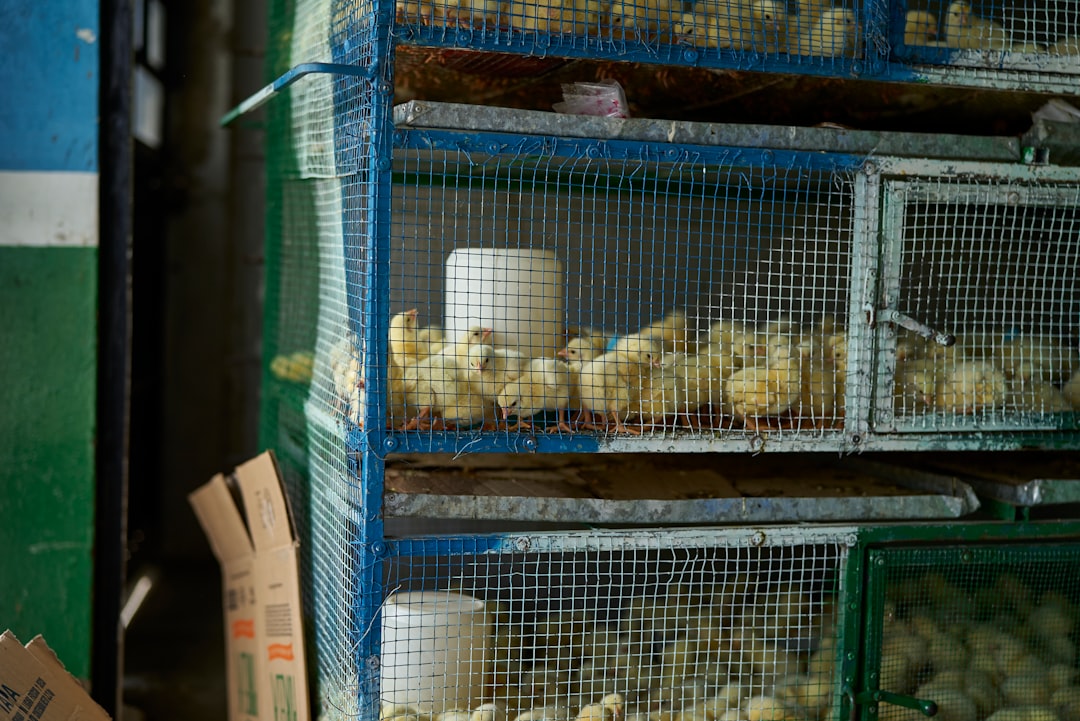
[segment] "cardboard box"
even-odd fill
[[[297,540],[275,460],[269,451],[239,466],[230,478],[219,473],[188,497],[222,567],[224,608],[229,721],[266,720],[309,721],[309,709],[300,598]]]
[[[24,647],[9,629],[0,636],[0,719],[15,721],[106,721],[111,717],[94,702],[75,678],[71,676],[40,635],[35,637]]]

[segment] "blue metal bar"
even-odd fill
[[[297,65],[243,101],[223,116],[219,122],[222,127],[227,126],[239,117],[260,107],[283,90],[303,77],[312,74],[333,74],[367,78],[374,77],[378,71],[377,65],[369,67],[345,64],[312,62]]]

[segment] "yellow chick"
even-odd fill
[[[474,390],[465,370],[450,357],[439,354],[420,360],[405,369],[402,380],[407,411],[418,410],[418,414],[406,424],[405,430],[443,428],[446,422],[460,426],[471,426],[484,420],[490,406],[481,393]],[[432,417],[436,417],[435,421],[428,421]]]
[[[525,370],[527,362],[520,352],[509,349],[496,349],[493,345],[483,343],[469,347],[467,361],[470,383],[487,399],[494,402],[501,388],[508,382],[519,377]]]
[[[789,38],[789,52],[796,55],[826,57],[849,56],[854,53],[856,41],[857,27],[854,11],[846,8],[831,8],[824,12],[816,24],[802,30],[793,38]]]
[[[766,365],[752,365],[737,371],[728,378],[724,387],[724,408],[732,415],[745,423],[748,428],[756,429],[761,418],[778,416],[786,412],[801,399],[802,385],[802,366],[800,353],[788,342],[778,342],[774,346]]]
[[[462,21],[475,26],[483,26],[497,21],[504,6],[503,0],[461,0],[459,15]]]
[[[416,336],[416,345],[423,355],[430,355],[441,350],[445,344],[445,340],[442,329],[437,326],[434,325],[418,329]]]
[[[680,310],[674,310],[663,318],[650,324],[639,330],[638,335],[644,338],[652,338],[660,343],[664,351],[685,352],[692,352],[692,330],[685,312]]]
[[[600,355],[604,352],[603,348],[597,349],[595,342],[590,339],[579,337],[570,340],[565,347],[557,352],[558,357],[578,366],[586,361],[592,360]]]
[[[713,358],[717,358],[727,367],[733,371],[746,365],[756,354],[755,345],[757,341],[755,331],[742,322],[731,320],[715,321],[710,327],[707,346],[701,351]]]
[[[447,345],[439,350],[439,355],[450,359],[461,367],[467,367],[469,360],[469,350],[481,344],[490,343],[493,333],[492,329],[482,327],[478,325],[473,325],[461,332],[455,342]]]
[[[270,371],[278,379],[296,383],[310,383],[312,379],[314,356],[310,351],[296,351],[288,355],[278,355],[273,358],[270,364]]]
[[[575,11],[574,0],[510,0],[508,7],[509,20],[512,27],[521,31],[530,32],[559,33],[572,31]]]
[[[1059,39],[1048,48],[1049,54],[1053,56],[1075,56],[1080,55],[1080,36],[1075,37],[1067,37]]]
[[[583,408],[588,413],[598,411],[605,417],[613,421],[615,432],[641,434],[639,430],[627,428],[623,423],[629,416],[629,411],[639,396],[644,383],[652,369],[659,366],[661,354],[658,346],[644,340],[623,349],[611,351],[583,364],[578,374],[579,395]],[[586,428],[600,430],[586,417]]]
[[[935,407],[941,411],[957,414],[974,414],[1003,406],[1007,398],[1008,381],[1004,373],[991,363],[984,361],[963,361],[947,369],[944,375],[938,379],[935,391]]]
[[[719,401],[723,380],[720,369],[710,364],[706,358],[680,353],[671,353],[662,357],[660,366],[653,369],[631,409],[631,415],[638,415],[643,423],[658,423],[671,416],[686,420],[687,424],[693,426],[692,415],[715,398]]]
[[[837,387],[837,379],[832,354],[826,341],[814,335],[804,338],[798,347],[800,353],[802,374],[800,399],[793,409],[797,418],[803,423],[818,428],[830,427],[836,420],[836,395],[844,390]]]
[[[834,7],[833,3],[829,0],[797,0],[796,5],[798,13],[798,22],[800,28],[807,28],[812,26],[819,21],[824,12]]]
[[[1056,413],[1071,412],[1074,408],[1063,392],[1050,383],[1039,380],[1024,381],[1015,378],[1009,382],[1005,405],[1008,410],[1027,413]]]
[[[423,350],[419,345],[417,319],[418,311],[416,308],[395,314],[390,320],[388,338],[391,362],[401,368],[425,356]]]
[[[557,428],[569,433],[573,430],[569,425],[568,411],[575,402],[576,375],[569,365],[553,359],[534,359],[520,376],[507,382],[498,393],[497,402],[504,420],[515,415],[518,419],[518,427],[526,428],[532,426],[526,421],[538,412],[548,410],[567,413],[566,422],[560,417],[557,422]]]
[[[654,33],[671,27],[681,15],[673,15],[673,4],[668,0],[613,0],[610,11],[609,20],[612,33],[617,37],[631,37],[635,35],[647,37]]]
[[[509,715],[506,709],[502,704],[495,702],[488,702],[480,705],[474,709],[470,715],[470,721],[508,721]]]
[[[799,721],[803,718],[794,707],[771,695],[758,695],[747,700],[743,710],[748,721]]]
[[[422,5],[430,4],[432,10],[431,21],[435,22],[439,20],[448,21],[455,21],[459,20],[461,7],[460,0],[422,0]]]
[[[1074,409],[1080,410],[1080,369],[1074,371],[1071,377],[1061,388],[1062,395],[1070,402]]]
[[[948,47],[974,49],[990,49],[1005,50],[1010,48],[1011,42],[1001,25],[994,21],[974,15],[970,4],[964,0],[954,0],[948,7],[945,20],[945,43]]]
[[[769,51],[780,49],[786,51],[788,42],[787,38],[788,16],[786,5],[775,0],[754,0],[749,6],[749,33],[743,35],[741,45],[743,49],[749,49]]]
[[[567,332],[567,336],[568,340],[567,347],[572,343],[576,343],[576,347],[586,348],[590,349],[594,357],[602,353],[607,349],[608,339],[603,332],[587,327],[570,327]]]
[[[904,45],[909,46],[935,46],[939,45],[938,36],[938,20],[932,13],[918,10],[909,10],[905,15],[904,38]]]
[[[604,696],[600,702],[583,706],[577,716],[575,721],[622,721],[625,716],[625,700],[622,694],[613,693]]]
[[[739,22],[724,15],[684,13],[679,21],[673,25],[673,31],[680,41],[699,47],[723,49],[736,47],[735,36],[741,34],[741,28],[734,27]]]
[[[1039,380],[1051,383],[1062,383],[1067,379],[1074,368],[1080,366],[1080,357],[1075,351],[1063,346],[1051,337],[1022,335],[1001,344],[996,350],[994,358],[1008,377],[1026,380]]]

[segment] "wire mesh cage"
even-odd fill
[[[884,293],[903,314],[956,341],[952,346],[925,340],[900,325],[883,346],[882,366],[892,371],[892,386],[886,380],[878,389],[878,426],[910,430],[1076,428],[1074,377],[1080,365],[1080,301],[1074,281],[1080,271],[1080,249],[1075,242],[1080,210],[1080,187],[1074,183],[1040,184],[1007,179],[941,177],[886,181],[883,234],[889,246],[885,251],[886,279]]]
[[[600,144],[585,141],[547,150],[536,140],[471,139],[466,149],[455,136],[411,132],[395,162],[392,234],[399,242],[390,259],[391,306],[408,310],[391,318],[390,366],[401,370],[397,387],[392,369],[387,421],[391,427],[413,428],[427,407],[448,425],[466,429],[516,417],[521,428],[540,411],[561,412],[559,429],[569,431],[567,411],[592,411],[608,418],[584,428],[614,427],[635,418],[652,430],[708,428],[731,422],[720,417],[724,385],[750,394],[754,383],[764,384],[762,408],[746,409],[734,399],[729,412],[744,425],[772,415],[778,427],[833,428],[841,423],[835,399],[844,389],[831,372],[807,393],[805,408],[799,408],[803,355],[832,367],[831,349],[844,324],[847,284],[842,270],[850,263],[851,175],[817,168],[806,158],[724,161],[723,154],[643,145],[611,153]],[[457,380],[432,379],[450,357],[466,372]],[[748,359],[758,356],[775,377],[752,373]]]
[[[688,531],[576,534],[530,534],[490,548],[491,539],[391,541],[381,624],[381,717],[536,719],[730,718],[821,719],[832,705],[837,688],[833,676],[837,646],[836,603],[848,546],[844,532],[760,533],[760,546],[747,543],[748,535]],[[445,557],[432,552],[448,543],[466,552]]]
[[[914,700],[936,703],[939,717],[951,719],[1071,719],[1080,716],[1076,637],[1080,595],[1074,571],[1078,558],[1076,544],[1050,544],[1042,546],[977,546],[871,551],[871,567],[881,590],[880,664],[871,662],[871,669],[881,669],[873,687],[889,693],[890,702],[879,704],[878,717],[884,719],[924,719]]]

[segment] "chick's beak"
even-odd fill
[[[482,334],[482,339],[485,340],[491,336],[493,332],[493,328],[484,328],[481,330]]]
[[[499,410],[501,410],[501,416],[503,420],[508,419],[511,413],[511,409],[508,407],[503,407]]]
[[[557,351],[556,355],[561,358],[565,358],[564,359],[568,358],[569,353],[567,349],[565,348],[564,348]]]

